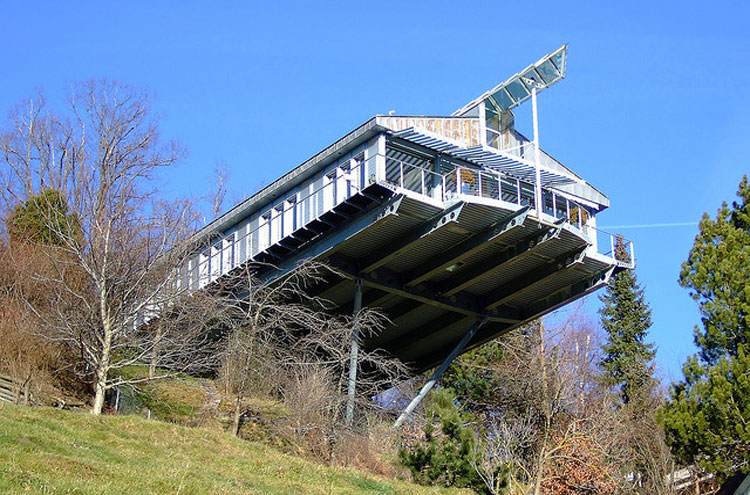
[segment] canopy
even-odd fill
[[[567,53],[567,44],[559,48],[487,92],[452,114],[456,116],[463,116],[483,101],[496,112],[509,110],[519,105],[531,97],[531,87],[536,87],[538,92],[552,85],[565,77],[565,73]]]

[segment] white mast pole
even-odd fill
[[[534,144],[535,180],[535,204],[537,212],[537,217],[541,219],[542,205],[542,193],[540,171],[540,149],[539,142],[538,121],[537,98],[537,90],[535,82],[531,89],[532,102],[533,138]]]

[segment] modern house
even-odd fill
[[[605,285],[616,270],[632,267],[634,256],[631,243],[629,260],[614,259],[615,238],[596,229],[597,214],[610,206],[607,196],[537,146],[536,93],[563,79],[568,48],[564,46],[447,116],[376,115],[196,233],[202,248],[182,269],[180,283],[197,290],[231,275],[244,263],[263,262],[259,275],[270,282],[287,273],[305,259],[325,260],[346,275],[315,290],[345,312],[351,312],[361,305],[382,307],[393,323],[384,333],[363,342],[363,346],[383,348],[421,371],[555,309]],[[535,134],[531,141],[515,129],[513,110],[531,99]]]

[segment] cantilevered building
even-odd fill
[[[244,263],[260,262],[275,265],[261,270],[260,275],[270,281],[281,276],[306,259],[326,260],[346,275],[317,290],[344,312],[352,312],[357,305],[382,307],[394,323],[386,332],[363,342],[363,346],[383,348],[421,371],[437,365],[456,350],[468,349],[604,286],[615,271],[630,266],[613,258],[613,240],[596,229],[596,215],[610,205],[607,196],[536,146],[536,93],[564,78],[567,47],[562,47],[448,116],[375,116],[201,230],[196,237],[206,246],[184,267],[182,282],[197,290],[230,275]],[[535,139],[531,141],[515,130],[513,108],[530,99],[534,114]]]

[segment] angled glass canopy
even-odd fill
[[[457,116],[463,115],[483,101],[495,112],[507,111],[522,103],[531,97],[531,87],[536,87],[538,92],[550,86],[565,77],[567,50],[567,44],[563,46],[539,60],[522,71],[514,75],[502,83],[471,102],[453,114]]]

